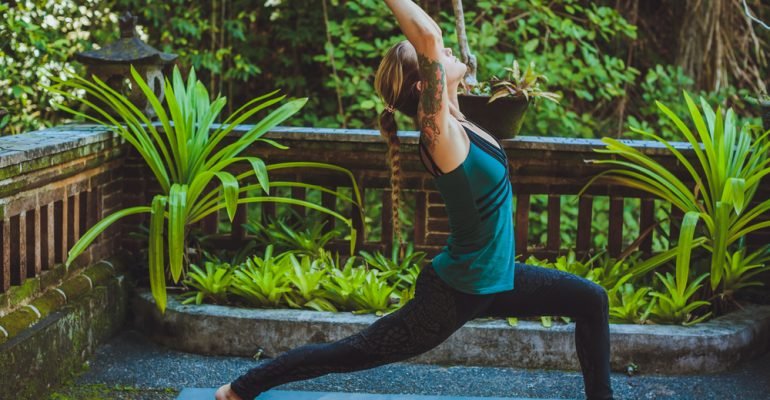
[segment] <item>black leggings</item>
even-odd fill
[[[515,286],[513,290],[486,295],[474,295],[461,292],[447,285],[429,263],[421,272],[416,282],[415,297],[400,309],[379,319],[362,331],[332,343],[305,345],[286,352],[257,366],[232,382],[231,389],[244,400],[251,400],[261,393],[281,384],[320,376],[325,374],[363,370],[414,357],[439,345],[469,320],[484,317],[526,317],[546,315],[574,317],[576,349],[582,371],[587,399],[613,399],[610,385],[608,303],[606,291],[600,286],[586,279],[558,270],[516,263],[514,279]]]

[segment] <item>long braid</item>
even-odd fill
[[[392,203],[392,218],[391,222],[395,240],[392,245],[398,245],[400,258],[403,258],[405,251],[405,242],[402,236],[399,217],[400,205],[401,174],[400,161],[400,142],[397,135],[398,128],[393,111],[397,110],[412,118],[416,118],[419,95],[417,88],[419,76],[416,54],[407,41],[402,41],[389,49],[383,58],[377,71],[374,84],[379,95],[387,107],[380,114],[378,119],[381,134],[388,142],[388,162],[390,169],[390,176]]]
[[[400,226],[400,221],[399,217],[400,205],[401,173],[400,166],[400,141],[397,135],[397,125],[393,114],[386,110],[380,114],[380,129],[383,136],[387,139],[388,149],[388,163],[390,172],[390,176],[392,207],[392,217],[391,222],[393,229],[393,234],[395,239],[394,244],[399,246],[400,252],[400,257],[403,257],[404,247],[404,243]]]

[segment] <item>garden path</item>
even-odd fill
[[[289,383],[274,389],[277,396],[283,391],[345,393],[349,396],[333,400],[451,400],[477,397],[543,399],[584,399],[582,375],[576,371],[534,370],[510,368],[449,366],[396,363],[368,370],[345,374],[331,374],[306,381]],[[64,389],[64,393],[77,393],[69,397],[52,397],[52,399],[93,399],[76,390],[96,386],[100,390],[110,390],[110,394],[95,398],[115,400],[176,400],[184,388],[214,388],[230,381],[256,364],[254,360],[242,357],[206,356],[176,351],[154,344],[137,331],[128,328],[101,346],[89,360],[89,369],[74,380],[72,385]],[[722,373],[682,376],[666,376],[641,373],[630,377],[622,373],[611,373],[612,385],[617,399],[729,400],[734,399],[770,400],[770,351],[752,359],[731,370]],[[356,397],[352,395],[377,394],[390,396]],[[435,396],[422,399],[414,395]],[[288,397],[276,397],[269,400],[282,400]]]

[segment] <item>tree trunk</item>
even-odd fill
[[[455,15],[456,29],[457,36],[463,61],[468,67],[465,77],[465,84],[471,87],[477,85],[476,73],[477,69],[477,61],[475,56],[470,51],[468,44],[465,27],[462,0],[452,0]]]

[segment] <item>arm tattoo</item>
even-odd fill
[[[442,109],[442,98],[445,85],[445,71],[442,64],[436,60],[431,60],[419,53],[418,58],[419,70],[422,81],[422,92],[419,104],[418,113],[419,126],[421,133],[428,141],[429,148],[433,151],[440,133],[437,121],[439,111]]]

